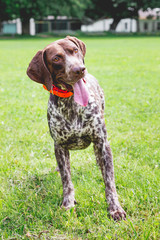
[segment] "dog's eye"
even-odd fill
[[[53,58],[54,63],[55,62],[58,62],[60,58],[58,57],[57,57]]]
[[[74,49],[74,53],[78,53],[78,49]]]

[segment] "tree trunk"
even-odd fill
[[[137,17],[137,31],[139,34],[140,30],[140,26],[139,17]]]
[[[2,34],[2,21],[0,19],[0,34]]]
[[[31,34],[30,33],[29,29],[30,31],[29,26],[29,19],[25,20],[23,20],[22,23],[22,34],[25,35],[25,34],[27,35]]]
[[[121,19],[122,18],[114,18],[112,24],[110,26],[110,30],[111,32],[115,32],[116,30],[116,28]]]

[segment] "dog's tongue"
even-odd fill
[[[84,82],[83,79],[80,79],[79,81],[75,83],[73,87],[74,93],[74,101],[83,106],[86,106],[88,104],[89,94]]]

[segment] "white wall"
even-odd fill
[[[100,20],[93,23],[94,24],[86,25],[82,25],[81,27],[81,31],[86,32],[99,32],[108,31],[110,28],[111,23],[112,25],[113,19],[103,19],[105,20]],[[122,19],[117,26],[116,31],[117,32],[136,32],[137,27],[136,26],[136,20],[132,19]]]
[[[86,32],[99,32],[108,31],[110,27],[110,25],[113,21],[113,19],[103,19],[105,20],[100,20],[93,23],[94,24],[86,25],[82,25],[81,27],[81,31]]]
[[[136,20],[127,18],[128,19],[122,19],[117,26],[116,31],[117,32],[136,32],[137,30]]]
[[[30,24],[29,22],[30,26],[29,27],[30,35],[34,36],[36,33],[35,22],[33,18],[30,19]]]
[[[22,24],[20,18],[16,19],[16,22],[17,34],[21,35],[22,33]]]

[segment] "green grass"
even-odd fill
[[[99,79],[100,84],[104,90],[106,101],[105,116],[108,132],[108,138],[113,151],[116,183],[119,199],[127,214],[127,220],[116,223],[108,217],[104,189],[104,184],[93,153],[92,146],[83,151],[71,151],[71,157],[72,177],[75,188],[76,199],[78,203],[75,210],[66,211],[60,208],[62,200],[62,187],[59,173],[55,172],[56,164],[52,140],[49,134],[46,116],[48,93],[43,90],[42,86],[30,80],[26,75],[26,69],[33,55],[49,43],[55,40],[55,38],[41,39],[0,40],[0,168],[0,239],[105,239],[143,239],[143,240],[160,238],[160,135],[160,39],[156,37],[125,37],[113,38],[82,38],[87,45],[86,64],[89,72]]]

